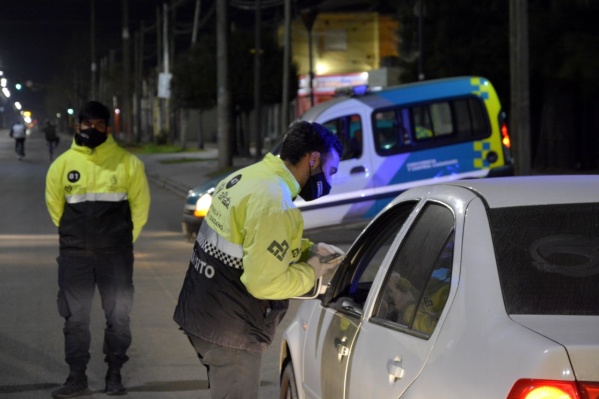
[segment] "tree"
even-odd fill
[[[599,3],[585,0],[572,1],[566,0],[529,0],[529,19],[531,142],[534,169],[538,171],[549,169],[590,169],[599,167],[599,100],[593,95],[599,87],[599,55],[596,50],[599,46],[599,32],[596,28],[595,16],[599,14]],[[395,0],[400,22],[402,82],[417,81],[419,56],[422,57],[426,79],[463,75],[481,75],[491,80],[498,91],[504,110],[510,110],[509,32],[508,1],[492,0],[477,3],[466,0],[456,0],[452,2],[425,1],[423,39],[424,45],[422,54],[418,54],[418,17],[415,13],[417,1]]]
[[[573,169],[580,170],[587,170],[599,167],[599,101],[594,93],[599,89],[599,77],[596,72],[599,68],[599,55],[596,50],[599,46],[599,33],[596,28],[596,16],[599,11],[599,3],[590,1],[579,1],[553,0],[547,8],[546,2],[539,0],[530,0],[531,52],[531,101],[533,119],[537,132],[534,165],[537,170]]]
[[[172,95],[176,107],[207,109],[216,106],[216,43],[213,36],[207,36],[188,51],[180,56],[175,63],[173,70],[172,87]]]
[[[416,12],[418,1],[413,0],[406,2],[399,2],[398,7],[401,43],[400,52],[402,71],[401,80],[405,82],[418,80],[418,56],[423,57],[424,72],[426,79],[463,75],[478,75],[488,78],[495,86],[503,104],[507,104],[509,99],[508,4],[503,0],[491,0],[483,2],[473,2],[469,0],[457,0],[450,2],[440,2],[426,1],[424,5],[423,26],[423,53],[418,55],[418,16]]]
[[[172,92],[173,98],[177,107],[208,109],[216,106],[217,96],[216,83],[217,79],[216,42],[212,36],[206,36],[188,52],[178,58],[173,69]],[[230,82],[232,102],[235,106],[235,116],[239,118],[251,112],[254,108],[254,80],[252,79],[254,67],[254,44],[253,31],[248,31],[241,29],[237,29],[231,32],[230,47]],[[280,102],[282,89],[283,67],[283,50],[278,45],[272,35],[263,38],[261,51],[262,57],[262,74],[261,85],[262,101],[267,104],[275,104]],[[296,66],[292,65],[290,73],[289,90],[291,99],[298,89],[297,72]],[[246,137],[240,137],[240,146],[247,146]],[[241,148],[242,153],[248,148]]]
[[[251,112],[254,107],[254,82],[252,78],[254,67],[254,43],[253,32],[239,30],[232,32],[231,49],[231,81],[233,96],[233,102],[240,107],[240,112]],[[269,104],[279,103],[281,99],[283,71],[283,51],[275,41],[273,36],[263,37],[261,50],[262,60],[262,75],[261,84],[262,102]],[[297,73],[296,66],[292,65],[290,73],[290,93],[296,93],[298,88]]]

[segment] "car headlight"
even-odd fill
[[[212,201],[212,195],[207,193],[205,193],[197,200],[194,212],[194,216],[199,217],[205,217],[209,208],[210,208]]]

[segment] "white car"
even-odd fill
[[[362,399],[432,398],[487,399],[599,399],[599,176],[536,176],[467,180],[413,188],[398,196],[360,234],[321,295],[304,301],[283,336],[281,348],[281,398]]]

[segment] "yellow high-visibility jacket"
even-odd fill
[[[314,269],[306,262],[312,242],[303,238],[303,217],[293,202],[300,189],[299,184],[281,159],[268,153],[262,161],[233,173],[218,184],[214,193],[211,207],[199,231],[174,317],[175,321],[187,332],[203,339],[226,347],[256,351],[264,350],[273,339],[276,327],[286,312],[289,298],[307,293],[315,284]]]
[[[134,155],[117,145],[112,136],[108,135],[107,140],[94,149],[78,145],[73,141],[70,149],[57,158],[51,165],[47,173],[45,198],[47,207],[52,220],[59,230],[60,242],[60,254],[70,256],[90,256],[129,251],[133,250],[133,244],[147,221],[150,204],[150,194],[143,163]]]

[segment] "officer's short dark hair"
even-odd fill
[[[97,119],[101,119],[105,121],[106,125],[109,125],[110,117],[110,112],[108,108],[103,104],[97,101],[89,101],[81,107],[79,111],[78,116],[79,124],[85,120]]]
[[[314,122],[299,121],[291,124],[284,137],[280,152],[280,158],[291,163],[292,165],[296,165],[304,155],[313,152],[319,152],[324,158],[333,148],[341,156],[343,151],[343,147],[337,136],[328,129],[322,125]]]

